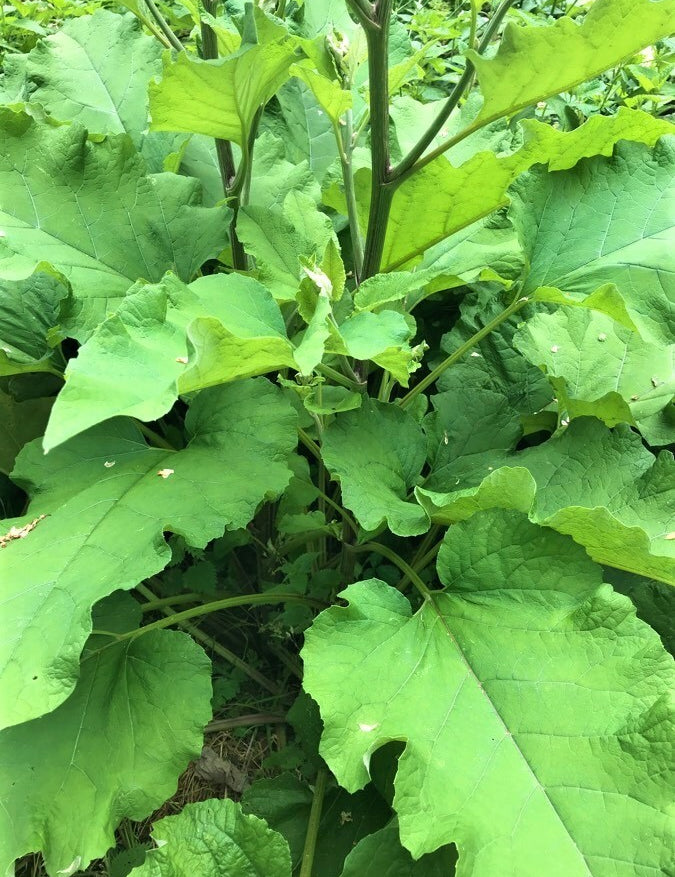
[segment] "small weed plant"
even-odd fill
[[[128,0],[126,12],[87,9],[22,54],[7,53],[0,85],[0,721],[0,872],[11,874],[17,858],[40,852],[49,877],[90,869],[136,821],[146,820],[174,794],[179,776],[200,755],[205,727],[269,726],[275,737],[262,776],[243,778],[230,766],[223,793],[154,821],[151,842],[107,857],[108,874],[144,877],[507,877],[649,877],[672,874],[673,588],[675,584],[675,429],[673,233],[674,128],[665,118],[668,38],[675,16],[675,0],[605,0],[573,4],[492,2],[392,6],[392,0],[333,0],[164,7]]]

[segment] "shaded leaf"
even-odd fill
[[[337,416],[325,431],[322,452],[324,462],[332,476],[340,480],[343,503],[353,511],[360,524],[367,530],[374,530],[385,521],[394,534],[404,536],[416,535],[425,532],[429,526],[428,516],[418,505],[406,499],[418,479],[425,458],[425,444],[423,435],[414,419],[395,405],[368,400],[359,409]]]
[[[0,470],[7,474],[11,471],[16,457],[19,452],[26,443],[43,434],[53,402],[51,398],[28,399],[23,401],[17,401],[11,396],[0,390]]]
[[[69,698],[50,714],[0,733],[0,765],[4,805],[0,814],[0,844],[3,872],[21,854],[42,850],[48,874],[55,875],[75,862],[78,871],[115,844],[114,830],[123,818],[144,819],[174,792],[179,775],[200,750],[203,727],[210,717],[210,662],[191,638],[180,632],[158,630],[118,643],[105,636],[91,637],[82,660],[79,680]],[[119,630],[105,614],[98,613],[95,624]]]
[[[397,820],[392,820],[388,825],[360,840],[347,857],[341,877],[453,877],[456,854],[448,847],[414,861],[410,853],[400,844]]]
[[[53,351],[47,340],[49,332],[58,325],[63,301],[69,296],[68,286],[64,278],[42,262],[30,276],[22,280],[0,280],[0,374],[7,375],[25,372],[54,371],[54,366],[50,361]]]
[[[327,170],[339,158],[333,128],[329,118],[321,108],[311,89],[301,81],[294,79],[284,85],[276,95],[282,114],[282,136],[286,143],[287,157],[292,162],[306,161],[315,178],[320,182],[324,180]]]
[[[327,789],[322,808],[314,860],[314,871],[322,877],[339,877],[345,858],[359,840],[382,828],[390,818],[390,808],[372,786],[353,795],[333,785]],[[244,810],[264,818],[269,825],[285,837],[289,846],[295,874],[301,863],[313,797],[312,788],[293,774],[285,773],[273,778],[258,780],[245,793],[242,800]],[[318,745],[318,737],[314,746]]]
[[[178,815],[164,817],[153,825],[152,837],[159,846],[147,854],[144,864],[133,871],[134,877],[212,877],[216,874],[239,874],[254,877],[290,877],[291,873],[288,845],[281,835],[269,828],[264,821],[254,816],[244,814],[239,804],[229,799],[211,799],[203,802],[186,804]]]

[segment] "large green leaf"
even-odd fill
[[[368,400],[357,410],[338,415],[325,432],[322,450],[323,460],[331,475],[340,479],[343,503],[353,511],[361,525],[367,530],[374,530],[385,521],[393,533],[402,536],[418,535],[429,528],[429,520],[425,512],[415,503],[407,500],[408,495],[418,479],[425,457],[425,439],[415,420],[395,405]]]
[[[0,277],[21,279],[31,274],[39,263],[46,260],[66,276],[72,286],[75,299],[65,327],[81,341],[112,310],[131,285],[139,279],[156,282],[171,268],[184,281],[190,281],[205,260],[220,253],[227,237],[227,208],[200,208],[198,182],[171,174],[146,175],[143,164],[127,135],[116,135],[95,143],[88,140],[86,130],[76,123],[59,128],[5,108],[0,110],[0,169],[4,195],[0,213]]]
[[[116,312],[100,325],[66,370],[66,384],[57,398],[44,443],[48,450],[95,424],[118,415],[126,415],[148,421],[156,420],[169,410],[180,394],[242,378],[262,374],[275,368],[294,365],[292,346],[286,335],[282,315],[270,292],[251,278],[238,275],[213,275],[200,278],[187,287],[170,274],[158,285],[141,287],[127,295]]]
[[[40,103],[56,120],[77,121],[93,132],[107,134],[128,133],[138,150],[142,151],[148,125],[148,107],[147,90],[150,79],[161,72],[161,46],[157,40],[143,34],[139,21],[132,14],[118,15],[100,8],[94,14],[66,21],[60,30],[37,44],[28,57],[26,71],[31,103]]]
[[[253,159],[255,170],[251,183],[251,188],[248,204],[266,208],[283,207],[286,196],[292,191],[309,197],[317,204],[320,199],[320,189],[306,161],[291,162],[286,159],[286,145],[282,139],[274,136],[271,132],[263,132],[255,141]]]
[[[105,636],[91,636],[82,660],[79,681],[69,698],[55,712],[0,733],[0,774],[2,778],[3,806],[0,810],[0,869],[7,874],[15,857],[41,849],[49,876],[54,877],[70,868],[80,869],[115,845],[114,830],[123,818],[145,819],[175,791],[178,776],[201,749],[204,726],[211,716],[210,663],[199,646],[184,633],[160,630],[117,643]],[[130,629],[128,625],[119,626],[106,609],[97,607],[95,625],[117,633]]]
[[[392,739],[405,741],[395,784],[394,808],[398,812],[402,842],[416,857],[451,841],[459,847],[459,877],[502,877],[507,873],[527,877],[608,877],[665,873],[672,854],[672,823],[667,817],[669,752],[666,741],[673,728],[667,693],[674,681],[673,664],[653,630],[636,618],[630,601],[601,583],[601,571],[571,540],[534,525],[517,512],[481,512],[448,530],[438,561],[439,576],[446,588],[425,601],[415,615],[404,595],[377,579],[352,585],[342,595],[350,605],[328,609],[312,624],[303,651],[306,690],[319,702],[324,724],[321,752],[340,782],[351,791],[366,784],[371,753]]]
[[[7,632],[0,646],[0,685],[4,726],[29,720],[56,708],[72,690],[77,677],[79,653],[90,630],[91,605],[117,588],[128,589],[165,567],[172,554],[162,534],[167,531],[181,534],[188,543],[201,548],[227,530],[246,526],[261,501],[280,495],[291,477],[287,459],[296,444],[296,414],[278,390],[261,378],[203,391],[193,402],[186,422],[190,442],[184,450],[170,451],[147,447],[134,423],[127,419],[114,419],[81,435],[44,456],[38,442],[28,446],[19,457],[12,477],[33,496],[25,522],[46,515],[24,539],[14,539],[0,553],[0,579],[3,591],[3,621]]]
[[[525,323],[515,337],[516,346],[532,362],[546,372],[556,392],[560,410],[567,418],[592,414],[611,426],[619,422],[636,423],[651,445],[668,443],[668,435],[651,436],[651,427],[656,415],[669,405],[675,392],[674,345],[670,348],[646,342],[637,334],[616,323],[604,314],[574,308],[549,314],[537,314]],[[675,431],[669,440],[675,439]]]
[[[585,160],[572,170],[551,174],[531,172],[513,186],[511,215],[530,261],[530,267],[523,290],[528,294],[543,286],[555,287],[572,294],[589,294],[606,283],[616,284],[638,329],[645,339],[660,343],[671,343],[675,334],[675,214],[673,207],[675,196],[675,136],[661,139],[653,150],[636,143],[618,143],[612,157]]]
[[[675,584],[675,545],[669,537],[675,498],[675,464],[671,453],[663,450],[656,458],[644,448],[638,436],[623,424],[610,431],[593,418],[583,418],[572,422],[559,438],[524,452],[518,458],[518,464],[527,467],[537,482],[537,495],[533,513],[535,519],[573,537],[596,561]]]
[[[569,90],[627,59],[642,49],[671,34],[675,8],[674,0],[595,0],[581,24],[566,16],[562,16],[549,26],[534,25],[521,27],[511,23],[506,28],[496,55],[487,59],[471,49],[466,55],[475,66],[484,101],[477,121],[481,123],[507,115],[511,115],[536,102]],[[564,57],[565,64],[551,63],[551,58]]]
[[[263,820],[251,815],[245,815],[239,804],[227,799],[211,799],[206,801],[186,805],[179,815],[165,817],[154,824],[152,835],[159,847],[149,852],[143,865],[133,871],[134,877],[213,877],[218,874],[246,877],[291,877],[291,862],[287,843],[281,835],[269,828]]]
[[[549,170],[563,170],[572,167],[583,158],[600,154],[609,155],[617,142],[622,139],[637,140],[651,145],[662,135],[673,131],[672,125],[641,112],[622,109],[613,117],[594,116],[576,130],[564,132],[533,120],[523,121],[523,145],[511,154],[499,154],[483,150],[456,167],[443,155],[427,165],[403,183],[394,196],[382,260],[383,269],[391,270],[424,253],[428,248],[507,203],[507,190],[518,176],[535,164],[548,164]],[[359,172],[357,178],[361,202],[367,203],[370,172]],[[425,204],[424,222],[418,222],[418,204]]]
[[[224,60],[202,61],[183,52],[174,60],[167,56],[164,64],[162,81],[150,83],[150,108],[153,130],[176,131],[208,135],[237,143],[241,147],[246,147],[255,116],[288,77],[295,51],[292,42],[272,42],[267,44],[248,45]]]

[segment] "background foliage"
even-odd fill
[[[13,1],[2,6],[0,100],[0,582],[4,618],[0,650],[0,860],[19,874],[194,875],[469,877],[671,874],[674,843],[668,813],[672,755],[675,416],[673,243],[672,0],[379,3],[336,0],[248,3]]]

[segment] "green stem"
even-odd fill
[[[236,176],[236,170],[231,142],[216,137],[215,142],[220,175],[224,194],[226,196]],[[202,21],[200,25],[201,35],[201,57],[205,60],[217,60],[219,56],[217,37],[212,28],[206,23]],[[217,11],[217,0],[204,0],[204,9],[208,14],[215,15]]]
[[[167,49],[173,48],[168,40],[151,19],[144,15],[139,10],[134,12],[134,13],[141,22],[160,43]]]
[[[336,383],[348,389],[359,392],[363,389],[364,385],[358,381],[357,377],[352,371],[353,377],[348,377],[322,362],[316,369],[320,374],[330,378]]]
[[[136,424],[143,435],[152,442],[154,446],[168,451],[175,452],[176,450],[168,441],[141,421],[136,419]]]
[[[366,108],[352,136],[352,148],[354,148],[357,144],[370,119],[370,113],[369,108]]]
[[[363,268],[363,244],[360,229],[354,179],[352,159],[353,114],[351,109],[346,111],[344,133],[336,122],[334,130],[341,162],[343,180],[347,205],[349,227],[353,254],[356,285],[359,284]]]
[[[145,0],[148,9],[157,23],[160,29],[172,47],[178,52],[184,51],[184,47],[178,39],[157,7],[154,0]]]
[[[377,553],[388,559],[402,571],[406,575],[406,580],[410,580],[422,597],[426,600],[430,598],[430,591],[414,569],[393,550],[379,543],[373,542],[368,542],[357,546],[350,546],[349,550],[354,553],[372,552]]]
[[[393,0],[382,0],[376,7],[377,27],[366,31],[370,94],[370,119],[372,171],[370,211],[364,253],[362,280],[378,273],[382,258],[393,191],[387,184],[390,173],[388,62],[389,27]]]
[[[276,16],[281,19],[285,18],[286,10],[286,0],[278,0],[275,12]]]
[[[466,129],[468,133],[463,132],[440,146],[421,161],[423,155],[441,130],[463,95],[473,81],[475,67],[467,60],[464,71],[437,117],[411,150],[391,172],[390,179],[398,186],[407,178],[436,157],[437,157],[483,125]],[[503,0],[490,21],[478,46],[477,53],[482,54],[488,46],[514,0]],[[472,0],[472,11],[475,5]]]
[[[354,532],[358,532],[358,526],[349,513],[340,505],[336,502],[326,493],[319,492],[325,502],[339,514],[343,520]]]
[[[623,67],[619,65],[615,70],[612,78],[608,86],[607,86],[601,102],[597,109],[597,113],[601,113],[604,109],[613,90],[621,74]]]
[[[188,603],[202,602],[202,595],[195,593],[186,594],[171,596],[164,598],[153,599],[148,599],[148,602],[144,603],[141,608],[143,613],[154,611],[170,606]]]
[[[278,696],[282,690],[274,683],[269,680],[261,673],[249,665],[233,652],[222,645],[216,640],[194,625],[187,623],[181,623],[180,627],[212,652],[231,664],[272,694]],[[150,600],[155,600],[154,592],[141,583],[134,589]],[[161,611],[170,618],[177,614],[167,606]]]
[[[411,564],[412,568],[419,572],[421,567],[419,565],[433,543],[440,529],[440,525],[434,523],[428,532],[420,545]]]
[[[158,620],[133,631],[117,636],[118,641],[135,638],[152,630],[162,629],[177,624],[182,625],[186,621],[216,612],[243,606],[274,605],[273,604],[289,602],[302,603],[320,609],[324,609],[326,604],[316,599],[296,594],[290,594],[268,593],[236,596],[206,603],[177,613],[172,612],[168,617]]]
[[[309,818],[299,877],[312,877],[315,852],[328,776],[327,770],[323,767],[318,770]]]
[[[443,372],[466,354],[478,343],[495,329],[523,307],[529,300],[526,296],[517,299],[506,309],[475,334],[444,360],[404,396],[397,401],[401,407],[405,408],[422,392],[434,383]]]
[[[206,734],[243,727],[252,727],[269,724],[281,724],[286,723],[286,719],[284,715],[259,713],[257,714],[248,714],[229,719],[216,719],[207,724],[204,730]]]
[[[431,547],[413,566],[418,573],[425,569],[438,553],[442,544],[442,541]]]
[[[318,498],[318,509],[322,516],[324,521],[326,520],[326,503],[325,499],[326,495],[327,475],[326,467],[322,458],[317,464],[317,476],[319,497]],[[327,543],[326,536],[329,532],[328,528],[323,528],[319,533],[319,564],[324,565],[326,561],[326,547]],[[320,436],[324,425],[320,422]],[[320,385],[318,389],[319,397],[321,393]]]
[[[470,0],[470,31],[468,44],[471,49],[475,48],[477,28],[479,7],[479,3],[478,0]]]
[[[298,429],[298,433],[301,443],[310,451],[317,461],[322,461],[321,451],[319,447],[300,426]]]
[[[358,21],[363,26],[366,31],[377,29],[378,25],[375,19],[375,6],[367,0],[347,0],[347,5]]]

